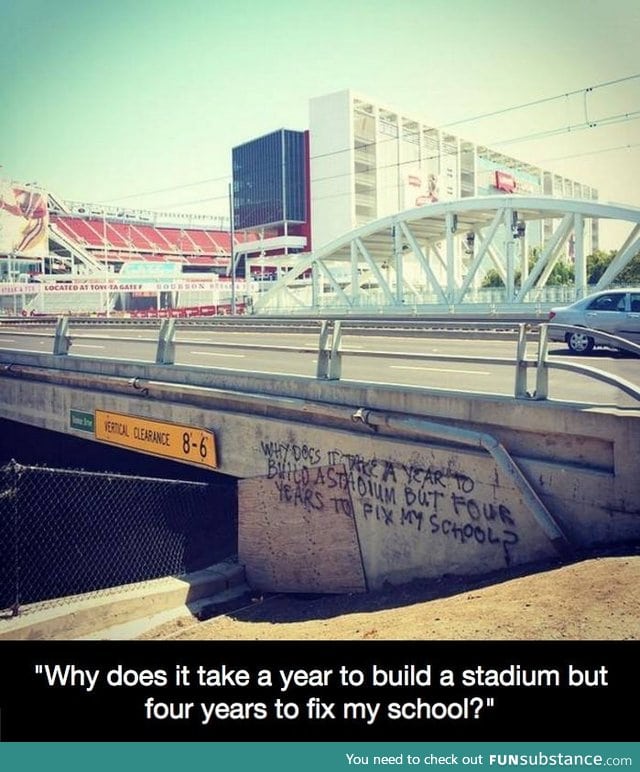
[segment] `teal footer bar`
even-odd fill
[[[562,768],[581,769],[640,768],[640,743],[502,743],[498,742],[368,743],[306,743],[302,742],[247,743],[0,743],[0,769],[27,772],[56,768],[71,772],[141,769],[152,769],[157,772],[187,768],[196,763],[199,770],[232,770],[236,772],[253,772],[257,770],[273,770],[279,772],[316,772],[355,771],[363,767],[369,772],[376,770],[453,770],[548,769]]]

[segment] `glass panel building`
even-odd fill
[[[238,230],[256,229],[306,223],[308,219],[307,133],[282,129],[233,148],[232,152],[234,228]]]

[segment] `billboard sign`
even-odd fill
[[[508,193],[514,193],[517,186],[516,180],[512,174],[504,171],[496,170],[495,173],[495,189]]]
[[[48,215],[47,194],[32,188],[4,182],[0,184],[0,254],[13,254],[18,256],[39,258],[48,254]]]
[[[440,198],[440,182],[437,175],[432,173],[427,174],[421,170],[412,170],[405,177],[403,189],[404,197],[403,209],[409,209],[437,202]]]

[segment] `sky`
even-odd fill
[[[309,99],[348,88],[434,126],[450,126],[452,133],[597,187],[601,200],[640,206],[640,9],[639,0],[549,0],[498,2],[494,0],[217,0],[0,0],[0,178],[36,183],[64,199],[159,210],[227,215],[232,147],[279,128],[307,129]]]

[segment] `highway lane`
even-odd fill
[[[359,381],[514,396],[515,368],[513,364],[440,361],[411,358],[415,354],[432,355],[476,356],[514,360],[516,352],[516,337],[506,335],[496,339],[431,336],[386,336],[344,334],[342,341],[342,378]],[[176,334],[176,364],[266,373],[314,376],[316,371],[318,334],[282,332],[254,332],[185,328]],[[83,328],[73,333],[70,355],[148,361],[155,360],[157,331],[146,328]],[[552,399],[626,407],[639,406],[633,399],[614,388],[582,375],[551,370],[549,392]],[[600,369],[640,385],[640,359],[603,349],[587,357],[571,356],[563,344],[550,344],[549,362],[566,361]],[[0,349],[18,349],[51,353],[53,338],[40,335],[24,337],[7,328],[0,338]],[[240,345],[273,345],[291,347],[288,351],[244,349]],[[371,356],[372,351],[402,353],[402,357]],[[527,349],[530,359],[535,357],[537,344],[531,341]],[[535,387],[535,372],[529,371],[529,390]],[[299,353],[304,348],[312,349],[310,353]],[[215,342],[225,346],[215,347],[208,345]]]

